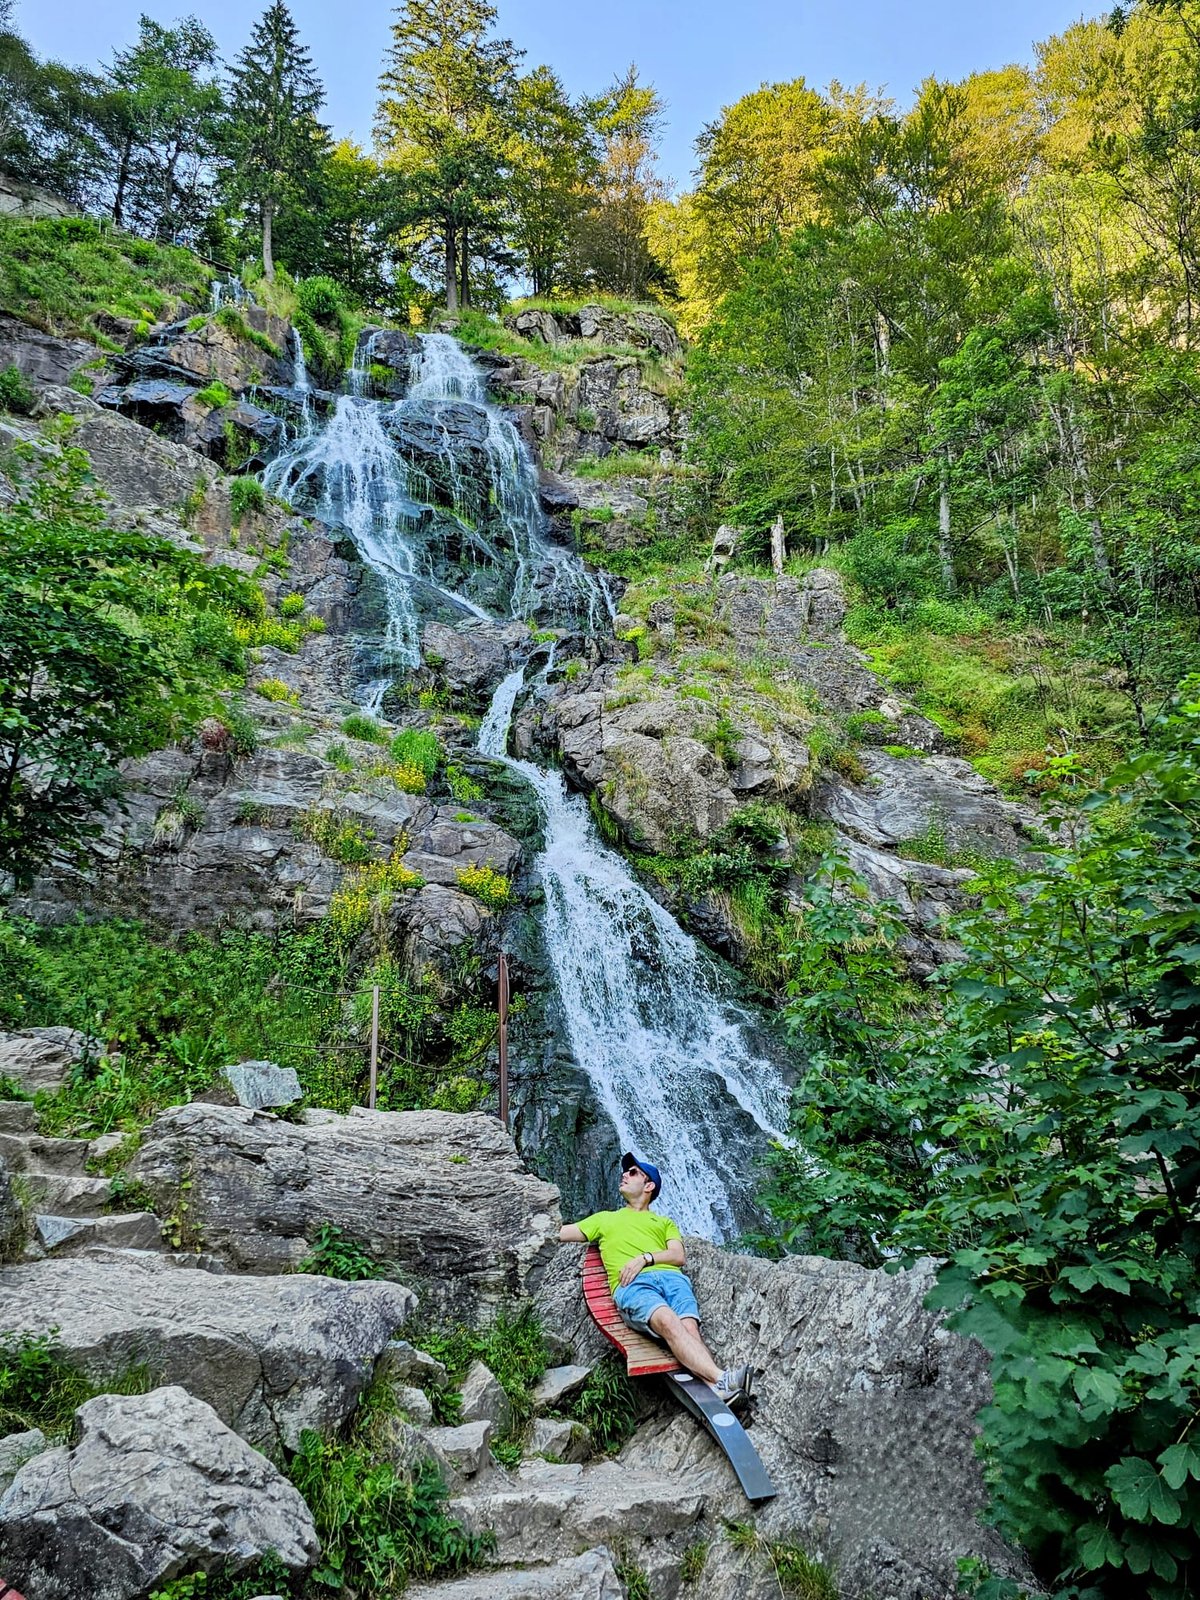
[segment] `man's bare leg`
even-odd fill
[[[659,1306],[649,1319],[649,1324],[654,1333],[664,1340],[681,1364],[698,1377],[711,1384],[718,1381],[722,1370],[716,1363],[700,1335],[696,1318],[681,1318],[667,1306]]]

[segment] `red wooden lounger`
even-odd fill
[[[8,1586],[5,1580],[0,1579],[0,1600],[24,1600],[23,1596],[19,1594],[16,1590]]]
[[[582,1270],[584,1295],[591,1315],[606,1338],[624,1354],[629,1377],[666,1376],[671,1392],[707,1429],[729,1459],[749,1500],[757,1502],[773,1498],[777,1493],[751,1441],[733,1413],[712,1387],[685,1371],[660,1341],[628,1329],[614,1303],[598,1245],[589,1244],[584,1251]]]

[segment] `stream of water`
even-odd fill
[[[664,1169],[664,1207],[684,1231],[722,1240],[734,1234],[753,1186],[752,1161],[783,1126],[786,1092],[780,1073],[748,1044],[748,1017],[727,992],[716,964],[636,882],[622,858],[601,842],[583,799],[569,792],[560,773],[507,755],[508,732],[525,676],[521,667],[500,683],[479,734],[479,751],[518,772],[537,796],[545,821],[545,847],[535,866],[545,893],[544,935],[572,1054],[623,1148],[638,1150]],[[266,485],[346,532],[382,584],[387,616],[382,665],[415,666],[420,660],[418,599],[431,597],[460,618],[491,619],[477,601],[437,580],[438,539],[470,533],[473,565],[481,548],[504,569],[508,614],[596,629],[613,615],[611,597],[572,552],[549,541],[537,495],[537,470],[512,423],[486,402],[483,380],[464,349],[448,335],[425,335],[403,401],[369,400],[370,336],[360,341],[348,387],[327,423],[297,437],[263,474]],[[384,673],[367,687],[366,704],[378,714],[391,677]]]

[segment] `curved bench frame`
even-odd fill
[[[614,1303],[598,1246],[590,1243],[585,1249],[582,1266],[584,1296],[590,1312],[606,1339],[623,1353],[629,1377],[664,1376],[674,1397],[702,1423],[728,1458],[748,1499],[755,1503],[772,1499],[777,1492],[749,1437],[734,1414],[709,1385],[684,1369],[659,1340],[639,1334],[625,1325]]]

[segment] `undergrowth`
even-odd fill
[[[68,1437],[76,1409],[100,1393],[128,1395],[145,1394],[159,1382],[145,1365],[136,1364],[110,1373],[101,1382],[87,1375],[69,1360],[53,1330],[47,1334],[0,1332],[0,1435],[39,1428],[55,1442]]]

